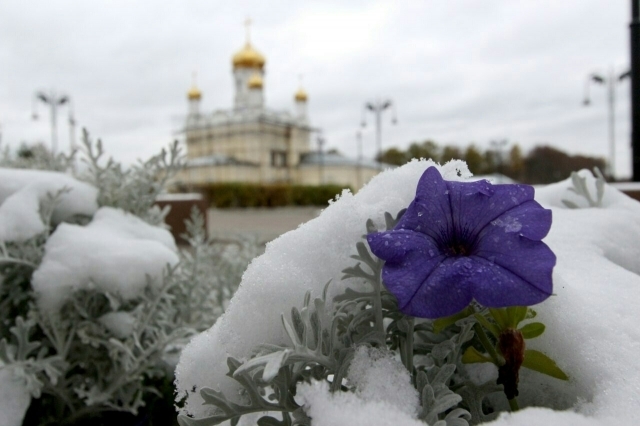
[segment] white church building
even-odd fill
[[[195,84],[187,93],[188,113],[184,127],[187,156],[187,166],[176,179],[176,184],[190,188],[205,187],[210,183],[231,182],[269,184],[284,183],[304,185],[337,184],[357,190],[380,170],[378,164],[372,160],[351,159],[335,153],[324,153],[313,149],[311,145],[312,135],[319,130],[312,127],[308,115],[309,96],[301,86],[293,95],[293,112],[270,110],[265,104],[264,87],[266,58],[252,46],[248,39],[245,46],[232,56],[232,68],[235,93],[232,109],[204,112],[201,107],[202,94]]]

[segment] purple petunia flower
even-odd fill
[[[464,182],[444,181],[435,167],[430,167],[424,172],[417,186],[416,197],[393,230],[368,235],[367,239],[373,253],[385,261],[382,276],[386,288],[396,296],[401,311],[408,315],[433,319],[454,314],[465,308],[473,299],[487,307],[527,306],[543,302],[552,292],[552,271],[557,259],[549,247],[540,240],[547,235],[551,225],[551,211],[543,208],[534,199],[534,190],[531,186],[516,184],[492,185],[488,181]]]

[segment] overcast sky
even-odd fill
[[[323,129],[328,148],[336,148],[350,156],[357,155],[356,135],[365,101],[388,97],[397,105],[398,125],[391,126],[391,113],[383,118],[383,147],[405,147],[412,142],[432,139],[441,144],[476,144],[486,149],[491,140],[504,139],[519,143],[525,150],[543,142],[572,153],[608,156],[607,91],[603,86],[591,86],[591,107],[582,107],[586,78],[592,72],[621,74],[629,68],[629,0],[527,0],[317,1],[177,1],[157,0],[25,1],[3,0],[0,4],[0,121],[3,145],[17,146],[21,142],[50,141],[49,112],[44,104],[38,105],[39,121],[31,121],[32,100],[37,90],[54,90],[71,96],[78,125],[89,129],[93,136],[102,138],[107,152],[125,163],[150,157],[174,139],[187,108],[186,93],[190,86],[192,71],[197,71],[204,112],[232,107],[231,56],[245,44],[244,19],[252,17],[251,42],[266,58],[265,96],[268,108],[292,110],[300,73],[309,96],[309,114],[312,125]],[[617,175],[630,175],[629,79],[616,85]],[[373,116],[364,130],[364,156],[375,155]],[[68,149],[67,108],[62,108],[59,123],[59,146]]]

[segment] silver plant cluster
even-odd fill
[[[606,181],[599,168],[594,167],[593,174],[595,177],[596,191],[595,198],[593,198],[586,184],[586,177],[582,177],[576,172],[571,172],[571,179],[573,187],[569,188],[570,191],[586,199],[589,207],[594,207],[598,208],[602,207],[602,202],[604,195]],[[562,202],[565,206],[571,209],[579,209],[580,207],[575,203],[569,200],[563,199]]]
[[[399,311],[394,296],[385,290],[381,281],[382,261],[371,254],[363,241],[356,243],[355,265],[344,270],[343,279],[352,279],[366,284],[367,290],[359,291],[349,288],[331,300],[326,300],[330,283],[326,285],[322,295],[314,299],[307,292],[301,309],[293,307],[289,316],[282,315],[282,325],[289,339],[288,345],[260,345],[254,349],[254,356],[245,362],[228,357],[228,375],[239,383],[244,400],[240,403],[233,402],[221,392],[208,387],[194,388],[190,392],[199,392],[205,404],[214,407],[214,414],[204,418],[195,418],[186,412],[177,419],[182,426],[216,425],[229,421],[232,426],[237,424],[243,415],[266,412],[256,423],[261,426],[307,426],[313,424],[303,408],[294,401],[297,383],[315,380],[327,381],[331,392],[348,392],[356,390],[348,380],[347,373],[358,346],[365,345],[395,351],[411,375],[413,384],[420,395],[421,407],[417,417],[430,426],[466,426],[494,420],[497,416],[486,396],[503,390],[502,385],[496,385],[493,379],[479,386],[471,380],[461,359],[464,350],[471,345],[480,346],[473,328],[477,320],[472,316],[456,321],[438,322],[407,317]],[[392,229],[405,211],[401,211],[395,218],[390,213],[385,213],[386,229]],[[378,231],[370,219],[366,224],[367,233]],[[177,396],[185,400],[186,394]]]
[[[32,409],[37,408],[37,424],[78,424],[109,412],[126,412],[136,415],[150,397],[164,397],[167,407],[173,407],[173,369],[180,350],[191,336],[210,327],[223,312],[240,281],[242,273],[250,261],[261,250],[251,240],[239,240],[222,244],[207,239],[202,216],[195,208],[188,223],[186,238],[191,246],[180,250],[180,263],[163,271],[162,285],[147,285],[143,296],[133,300],[124,300],[119,295],[97,290],[75,291],[55,319],[39,310],[31,286],[31,277],[42,261],[45,243],[54,231],[50,218],[60,194],[52,194],[39,208],[44,222],[49,225],[43,234],[22,242],[0,242],[0,369],[9,369],[24,382],[32,397]],[[87,167],[78,177],[96,186],[99,192],[99,205],[120,208],[156,225],[163,217],[152,204],[166,182],[180,166],[180,153],[176,144],[161,154],[127,169],[112,159],[101,165],[102,145],[99,140],[95,147],[85,131],[84,140]],[[125,312],[134,319],[131,334],[118,337],[97,319],[110,312]],[[170,390],[159,396],[161,387]]]

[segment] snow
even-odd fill
[[[350,386],[355,386],[357,397],[366,402],[378,402],[383,401],[393,406],[412,417],[416,416],[420,408],[418,392],[411,383],[411,379],[408,371],[401,362],[394,358],[394,354],[390,351],[361,346],[357,349],[348,371],[347,377]]]
[[[31,401],[31,396],[23,381],[15,376],[11,368],[4,368],[0,364],[0,426],[20,426]]]
[[[117,312],[110,312],[101,316],[98,320],[103,325],[116,337],[120,339],[124,339],[131,335],[136,323],[136,319],[131,313],[119,311]]]
[[[46,200],[49,194],[54,195],[64,189],[69,190],[61,195],[58,203],[53,211],[52,222],[57,224],[76,215],[91,216],[97,209],[97,189],[70,176],[62,173],[46,171],[0,168],[0,241],[18,241],[28,239],[44,231],[46,227],[40,216],[40,203]]]
[[[39,268],[34,272],[32,283],[40,308],[47,312],[57,312],[73,290],[94,288],[120,296],[127,300],[139,297],[148,283],[157,285],[167,264],[174,265],[178,262],[177,249],[172,236],[168,231],[148,224],[135,216],[126,213],[121,210],[103,207],[95,215],[91,223],[85,226],[62,223],[46,242],[44,259]]]
[[[539,424],[548,426],[580,424],[585,425],[636,424],[640,419],[640,370],[637,357],[640,349],[637,302],[640,295],[640,204],[609,186],[605,190],[602,208],[567,209],[560,200],[568,199],[584,207],[586,203],[570,191],[571,180],[536,189],[536,200],[553,211],[553,225],[545,241],[559,258],[554,273],[554,296],[534,308],[547,327],[545,334],[528,342],[528,347],[548,353],[571,378],[567,383],[524,369],[521,373],[520,406],[544,406],[554,408],[530,408],[514,414],[505,414],[491,424],[513,426]],[[238,396],[238,385],[227,376],[226,357],[248,359],[254,346],[263,343],[285,344],[287,340],[280,324],[280,314],[302,304],[304,294],[309,288],[317,297],[327,281],[332,280],[331,296],[342,291],[349,281],[341,281],[341,270],[354,262],[349,258],[364,231],[365,220],[372,218],[379,228],[383,226],[385,210],[394,214],[412,201],[418,179],[431,162],[415,161],[405,166],[382,173],[355,195],[346,192],[317,218],[282,236],[268,245],[264,255],[254,260],[245,273],[242,282],[227,311],[213,327],[192,340],[183,353],[176,371],[179,393],[196,386],[222,390],[230,399]],[[347,424],[409,426],[417,423],[408,412],[387,401],[390,393],[382,387],[366,386],[354,393],[329,395],[325,384],[299,385],[299,392],[306,402],[305,409],[316,425]],[[200,417],[210,412],[197,392],[189,394],[185,411]],[[452,180],[468,176],[465,165],[453,162],[440,167],[443,178]],[[495,369],[481,368],[474,371],[479,376],[495,376]],[[591,178],[588,183],[595,198],[595,187]]]
[[[204,198],[202,194],[198,193],[165,193],[159,194],[156,198],[156,202],[163,202],[184,201],[202,201]]]
[[[301,401],[310,408],[306,409],[307,415],[311,417],[313,426],[332,426],[339,425],[362,426],[426,426],[423,422],[415,419],[397,406],[385,401],[374,401],[362,399],[354,393],[339,392],[330,394],[328,384],[315,381],[312,385],[304,384],[298,386],[297,391]]]

